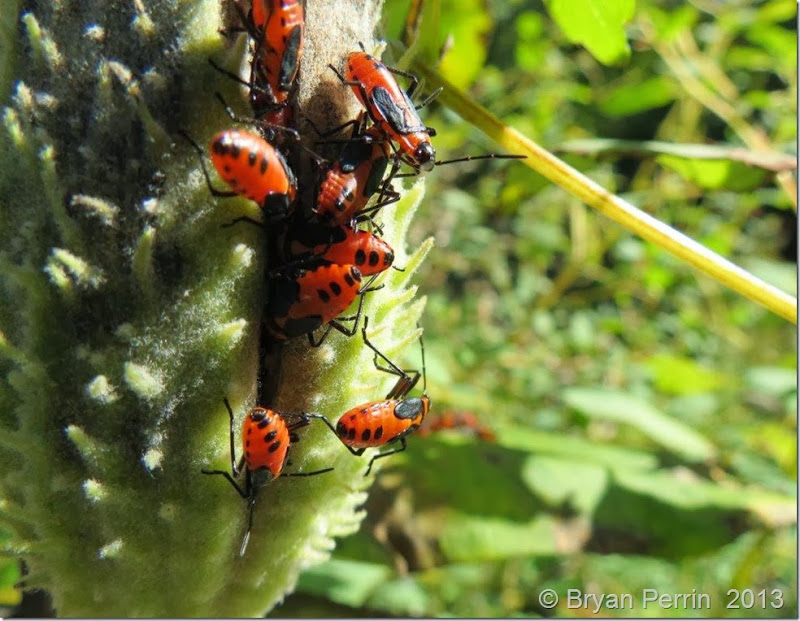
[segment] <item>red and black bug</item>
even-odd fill
[[[363,276],[369,276],[376,275],[391,267],[394,260],[394,253],[389,244],[373,233],[363,230],[354,230],[349,227],[339,227],[334,230],[332,242],[318,245],[313,251],[320,259],[336,264],[353,264],[358,268]]]
[[[421,103],[416,105],[410,100],[418,86],[418,78],[412,74],[389,67],[374,57],[363,51],[350,53],[345,62],[345,76],[341,75],[334,66],[330,65],[343,84],[351,86],[356,96],[367,111],[377,132],[398,144],[399,153],[394,157],[414,169],[413,175],[429,172],[436,166],[480,159],[523,159],[527,156],[490,154],[437,161],[430,138],[436,135],[435,129],[424,126],[416,110],[426,105],[438,95],[441,88],[430,95]],[[392,74],[401,75],[410,79],[411,84],[407,92],[400,87]],[[387,187],[392,177],[409,175],[396,175],[398,168],[394,167],[391,177],[383,183]]]
[[[253,0],[250,16],[256,47],[251,68],[251,102],[256,115],[273,124],[288,126],[291,124],[290,111],[287,105],[295,86],[304,47],[305,13],[304,2],[296,0]]]
[[[258,121],[268,131],[268,127],[289,127],[293,125],[291,108],[288,104],[295,87],[304,45],[305,17],[305,2],[296,0],[253,0],[250,12],[246,15],[240,4],[234,3],[245,29],[254,41],[255,45],[249,80],[245,81],[236,74],[217,65],[213,60],[209,62],[215,69],[248,88],[251,106]]]
[[[233,190],[233,193],[243,196],[258,203],[268,217],[286,215],[295,198],[297,185],[294,175],[281,153],[262,137],[256,134],[241,130],[225,130],[214,136],[210,144],[211,161],[219,174]]]
[[[231,187],[232,191],[219,190],[212,185],[204,160],[202,149],[184,131],[180,134],[189,141],[198,153],[202,169],[210,192],[215,196],[224,198],[243,196],[258,203],[267,219],[281,219],[287,216],[295,199],[297,191],[297,184],[295,176],[282,154],[263,138],[257,134],[241,130],[225,130],[212,137],[209,148],[213,165],[225,182]],[[249,218],[239,218],[233,221],[250,220]]]
[[[269,298],[265,313],[265,328],[276,340],[284,340],[306,334],[312,346],[319,346],[333,328],[349,337],[355,334],[363,303],[363,294],[375,290],[369,287],[371,280],[361,287],[362,276],[359,269],[352,264],[317,265],[309,268],[292,267],[271,275],[268,282]],[[343,318],[339,315],[361,294],[357,315]],[[328,325],[319,340],[314,338],[314,331],[324,325]],[[354,320],[353,328],[348,329],[340,322]]]
[[[313,212],[324,222],[339,225],[351,224],[387,205],[397,201],[400,195],[391,189],[383,180],[389,163],[394,157],[388,141],[377,127],[373,127],[360,134],[356,126],[353,138],[345,143],[338,160],[327,168],[317,190]],[[366,209],[368,202],[380,189],[380,194],[377,202]]]
[[[391,267],[394,260],[394,252],[390,245],[375,234],[365,230],[355,230],[347,226],[330,227],[317,222],[309,222],[296,215],[287,229],[283,245],[284,258],[292,264],[300,266],[318,264],[322,261],[327,263],[344,265],[351,264],[358,268],[362,276],[373,276]]]
[[[411,100],[418,86],[418,79],[409,73],[388,67],[376,58],[362,51],[350,53],[345,62],[345,73],[343,77],[336,68],[330,65],[343,84],[350,86],[380,132],[398,144],[401,158],[419,171],[428,172],[433,169],[435,160],[435,150],[430,141],[431,136],[435,135],[435,130],[424,125],[417,113],[417,108]],[[412,81],[407,93],[400,87],[392,74],[397,74],[407,77]],[[437,95],[437,91],[417,107],[425,105]]]
[[[368,318],[365,317],[362,333],[365,344],[374,351],[374,363],[377,369],[398,376],[398,380],[384,400],[370,402],[354,407],[343,414],[338,420],[335,427],[327,418],[320,414],[309,414],[307,416],[322,419],[352,454],[358,456],[362,455],[367,448],[382,446],[400,441],[401,447],[375,454],[370,461],[365,476],[369,474],[375,460],[406,450],[407,446],[406,436],[415,431],[421,424],[430,409],[430,400],[426,392],[424,346],[420,337],[420,343],[422,354],[422,374],[415,370],[402,370],[374,346],[367,337]],[[408,393],[416,386],[421,376],[423,380],[423,394],[419,397],[407,397]],[[381,366],[378,361],[380,357],[389,367]]]
[[[274,410],[262,407],[254,407],[245,417],[242,430],[243,454],[237,465],[235,450],[235,425],[233,411],[226,397],[224,402],[229,414],[230,422],[230,443],[231,471],[217,470],[201,470],[202,474],[223,476],[249,505],[248,527],[240,547],[239,556],[243,556],[248,544],[252,527],[257,491],[281,476],[304,477],[316,475],[331,471],[333,467],[307,472],[283,472],[284,467],[289,463],[288,458],[291,444],[297,441],[296,431],[310,423],[311,417],[305,414],[294,415],[294,422],[287,423],[285,416]],[[236,480],[243,469],[245,473],[244,483],[242,487]]]

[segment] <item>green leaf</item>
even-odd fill
[[[527,451],[573,459],[577,462],[602,465],[612,468],[650,469],[657,467],[658,459],[653,455],[631,449],[605,445],[587,440],[554,433],[540,432],[525,428],[503,426],[497,425],[495,429],[499,444],[508,448],[515,448]]]
[[[619,63],[629,57],[630,51],[625,31],[623,27],[633,16],[635,4],[634,0],[546,0],[546,5],[550,14],[571,42],[584,45],[598,61],[608,65]]]
[[[429,607],[429,598],[427,593],[420,583],[412,577],[406,577],[381,584],[366,602],[367,607],[377,610],[380,610],[399,617],[425,617]]]
[[[782,396],[792,391],[797,391],[797,370],[782,367],[766,366],[749,368],[745,374],[745,382],[752,388],[764,393],[777,397]]]
[[[580,514],[591,515],[605,492],[608,480],[608,470],[602,467],[553,457],[531,456],[524,465],[521,476],[523,480],[534,493],[542,497],[553,507],[567,502]]]
[[[440,66],[441,72],[458,88],[465,89],[470,85],[483,67],[486,56],[486,39],[492,25],[491,18],[482,0],[442,0],[441,42],[448,47]]]
[[[614,481],[622,487],[679,508],[695,510],[703,508],[738,509],[751,511],[767,523],[772,525],[796,523],[796,499],[792,496],[763,491],[757,488],[745,488],[726,486],[699,479],[692,473],[679,469],[674,471],[642,472],[627,471],[614,473]]]
[[[664,76],[654,76],[618,86],[603,95],[599,103],[600,110],[607,116],[614,118],[622,118],[652,109],[667,105],[675,99],[677,94],[677,87],[673,80]]]
[[[335,602],[356,608],[362,607],[376,589],[388,579],[392,573],[386,565],[339,559],[332,559],[307,571],[302,575],[298,583],[298,590],[308,593],[325,596]]]
[[[456,562],[470,562],[507,559],[528,556],[547,556],[567,552],[577,544],[577,537],[570,539],[558,536],[563,532],[563,528],[556,519],[550,516],[541,516],[526,522],[515,522],[494,518],[483,518],[476,516],[454,515],[447,518],[440,540],[442,551],[447,558]]]
[[[16,585],[21,581],[22,577],[18,561],[13,558],[0,558],[0,608],[15,606],[20,603],[22,596],[22,590]]]
[[[711,458],[717,453],[715,447],[700,434],[689,427],[667,416],[642,399],[625,392],[600,388],[570,388],[565,391],[563,397],[565,403],[589,417],[627,424],[638,429],[653,440],[689,461],[699,461]]]
[[[686,179],[708,189],[718,189],[723,188],[734,191],[744,191],[755,188],[761,184],[766,174],[764,170],[746,165],[742,163],[728,160],[694,160],[679,158],[668,155],[658,156],[657,161],[666,167],[672,169]]]
[[[688,358],[664,353],[652,356],[645,364],[651,370],[656,387],[659,391],[677,395],[685,395],[711,391],[725,385],[728,379],[724,374],[703,367],[693,360]]]
[[[662,10],[656,6],[647,6],[646,9],[647,16],[651,19],[656,29],[659,40],[668,43],[672,42],[680,34],[692,29],[699,18],[699,13],[696,8],[688,4],[681,6],[674,6],[669,8],[669,10]]]

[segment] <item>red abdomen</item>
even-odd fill
[[[289,202],[293,201],[296,193],[294,177],[281,154],[270,144],[257,134],[238,130],[227,130],[219,133],[213,137],[210,146],[211,159],[215,168],[226,183],[237,193],[263,206],[271,195],[285,195]]]
[[[387,400],[371,402],[353,408],[342,415],[336,425],[337,435],[344,444],[354,448],[364,448],[382,446],[410,433],[418,428],[429,408],[429,399],[424,396],[420,398],[411,398],[400,400]]]
[[[243,446],[245,462],[249,470],[254,471],[264,468],[268,469],[274,477],[278,477],[283,468],[290,442],[290,436],[285,422],[281,416],[273,410],[261,407],[256,407],[245,417],[243,427]]]

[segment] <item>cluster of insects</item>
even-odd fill
[[[207,184],[216,197],[242,196],[259,204],[262,220],[240,217],[230,223],[245,222],[263,229],[269,251],[267,289],[262,325],[262,347],[305,335],[317,347],[334,330],[348,336],[356,336],[365,294],[380,288],[372,286],[377,276],[393,266],[394,254],[374,218],[384,208],[400,199],[392,184],[394,177],[423,174],[442,164],[471,159],[514,156],[488,155],[438,162],[431,139],[436,132],[422,123],[417,111],[438,93],[415,105],[412,100],[419,83],[413,75],[389,67],[363,50],[350,53],[344,60],[344,72],[330,66],[345,88],[350,88],[364,110],[356,119],[319,134],[320,140],[350,130],[347,138],[331,141],[342,145],[338,158],[331,162],[302,147],[316,164],[318,178],[310,201],[301,201],[297,180],[288,162],[298,155],[299,145],[293,103],[304,46],[305,6],[301,0],[253,0],[249,11],[236,4],[244,28],[252,40],[252,60],[247,81],[219,66],[214,67],[247,87],[254,117],[246,120],[255,130],[230,129],[219,132],[211,140],[209,151],[214,168],[230,189],[215,189],[204,165]],[[385,398],[356,406],[333,422],[321,414],[285,414],[265,406],[254,407],[245,417],[242,430],[243,456],[236,462],[234,414],[229,402],[231,470],[202,470],[206,474],[223,476],[249,504],[249,525],[239,552],[244,554],[250,537],[257,490],[280,476],[311,476],[330,472],[333,468],[302,472],[284,472],[298,430],[317,419],[323,422],[352,454],[361,456],[366,449],[396,443],[400,446],[373,455],[365,474],[369,474],[376,460],[406,449],[406,436],[419,428],[430,408],[425,379],[424,347],[421,338],[422,372],[402,369],[370,342],[366,315],[361,332],[365,346],[373,352],[375,367],[398,378]],[[399,86],[395,74],[411,80],[407,91]],[[341,316],[358,299],[358,307],[354,316]],[[422,378],[422,396],[408,396]],[[203,160],[203,150],[192,142]]]

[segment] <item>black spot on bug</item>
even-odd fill
[[[392,265],[394,259],[394,255],[393,252],[389,251],[384,256],[384,265],[388,266]]]
[[[230,149],[232,157],[236,159],[238,159],[238,158],[241,153],[241,148],[239,145],[233,144]]]
[[[252,167],[254,167],[257,161],[257,155],[258,154],[253,151],[252,151],[248,153],[248,165]]]
[[[245,443],[245,447],[249,447],[250,445],[250,440],[246,440]]]
[[[345,274],[344,279],[346,283],[350,288],[354,285],[354,281],[350,274]]]
[[[264,438],[265,442],[270,442],[272,441],[276,438],[277,434],[277,430],[273,430],[266,434]]]
[[[251,420],[256,421],[258,421],[263,420],[266,415],[264,410],[260,409],[255,409],[250,415]]]
[[[336,428],[336,432],[337,436],[342,437],[346,437],[348,432],[347,428],[342,422],[338,422]]]
[[[231,169],[229,165],[227,164],[226,163],[223,167],[224,172],[226,173],[230,173],[231,171]]]
[[[281,441],[277,441],[275,442],[269,446],[268,451],[269,453],[273,453],[278,450],[281,446]]]
[[[366,429],[362,432],[361,437],[361,441],[365,442],[369,441],[371,437],[371,431],[370,429]]]
[[[339,296],[341,294],[342,290],[341,286],[336,282],[332,282],[328,285],[335,296]]]
[[[264,419],[259,422],[257,426],[259,429],[263,429],[267,427],[272,424],[272,421],[270,417],[266,416],[265,415]]]
[[[374,436],[375,440],[379,440],[382,437],[383,433],[383,427],[381,426],[376,429]]]
[[[268,167],[268,162],[266,158],[262,158],[260,168],[260,173],[263,175],[267,171]]]
[[[375,251],[371,251],[369,257],[369,265],[374,267],[378,265],[380,258],[380,257],[379,253]]]
[[[355,254],[355,264],[358,265],[362,265],[366,260],[366,254],[362,249],[358,249]]]
[[[351,414],[349,418],[350,421],[354,423],[356,421],[357,417],[355,414]],[[364,411],[365,410],[362,410],[362,414]]]
[[[322,302],[328,303],[330,299],[330,295],[326,291],[322,289],[318,289],[317,292],[318,296]]]
[[[354,428],[350,428],[347,435],[349,440],[354,440],[356,435],[356,429]]]

